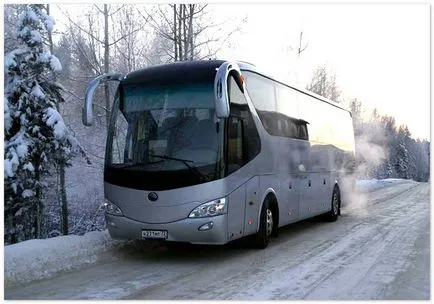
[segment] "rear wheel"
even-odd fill
[[[331,209],[325,216],[326,220],[330,222],[335,222],[338,218],[339,213],[340,215],[340,196],[339,191],[337,187],[335,187],[333,191],[331,205]]]
[[[269,203],[266,198],[262,206],[260,217],[259,230],[253,237],[252,243],[254,247],[259,249],[263,249],[267,247],[269,242],[269,237],[273,234],[274,226],[273,212],[269,207]]]

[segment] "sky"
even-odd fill
[[[313,70],[324,64],[330,72],[334,73],[343,98],[347,100],[357,98],[369,111],[365,114],[370,115],[372,109],[377,108],[381,114],[394,116],[398,124],[407,124],[414,138],[430,138],[430,9],[429,4],[256,4],[244,5],[221,5],[222,15],[235,13],[247,16],[247,21],[234,46],[220,53],[223,58],[244,60],[255,64],[259,69],[276,78],[289,84],[294,84],[304,88],[311,78]],[[307,47],[298,58],[296,50],[299,44],[300,32],[303,32],[302,46],[307,42]]]

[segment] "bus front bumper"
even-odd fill
[[[213,217],[199,218],[188,218],[173,222],[160,224],[153,224],[137,221],[121,216],[114,216],[106,213],[105,216],[108,230],[113,239],[131,240],[144,239],[142,236],[142,231],[146,230],[167,231],[167,241],[186,242],[194,244],[203,244],[218,245],[228,243],[227,228],[227,215],[225,214]],[[199,231],[199,227],[200,227],[209,223],[213,227],[207,230]]]

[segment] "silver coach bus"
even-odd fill
[[[102,75],[93,80],[88,87],[83,112],[83,124],[92,125],[92,103],[94,91],[99,84],[108,81],[119,81],[112,112],[106,148],[104,179],[106,223],[111,237],[117,239],[159,239],[200,244],[222,244],[247,236],[255,248],[266,248],[270,236],[277,236],[279,227],[321,214],[330,221],[336,221],[340,213],[342,173],[352,172],[354,165],[354,139],[351,113],[338,104],[312,93],[286,85],[262,74],[251,64],[218,60],[206,60],[166,64],[138,70],[125,75],[117,74]]]

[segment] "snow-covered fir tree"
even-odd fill
[[[386,160],[386,171],[385,178],[390,178],[392,176],[393,172],[392,167],[390,161],[390,160],[388,157]]]
[[[396,155],[396,160],[395,167],[398,177],[406,179],[410,178],[410,158],[408,148],[408,144],[410,137],[410,132],[406,126],[400,126],[398,130],[397,138]]]
[[[56,108],[56,104],[62,101],[61,86],[51,81],[50,72],[60,72],[61,65],[58,59],[50,53],[44,43],[44,37],[53,29],[54,21],[47,13],[43,5],[35,4],[26,6],[19,20],[17,38],[19,43],[18,47],[5,56],[4,134],[5,138],[4,166],[5,198],[5,242],[12,243],[27,239],[40,237],[43,211],[42,192],[44,188],[43,178],[48,172],[50,165],[62,163],[66,164],[72,155],[71,148],[74,140],[69,134],[62,118]]]

